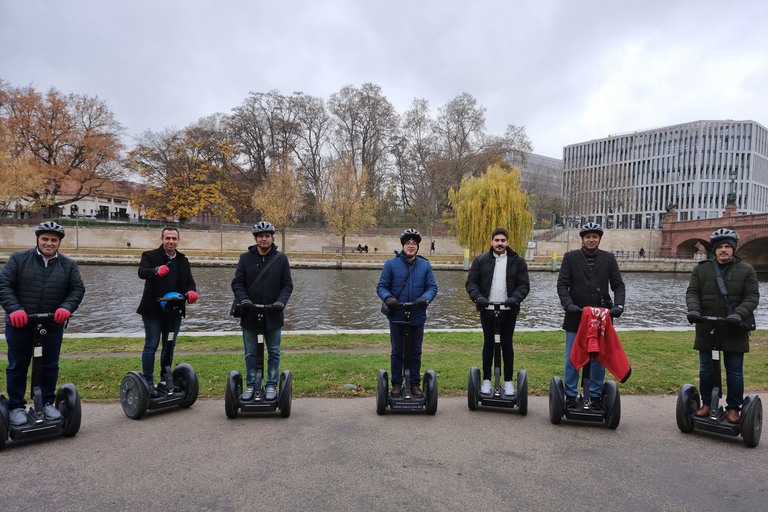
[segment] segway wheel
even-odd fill
[[[73,384],[69,383],[62,386],[57,393],[54,405],[61,413],[64,419],[63,434],[66,437],[74,437],[79,431],[81,424],[82,413],[81,400],[77,391]]]
[[[611,429],[615,429],[619,426],[621,415],[621,408],[620,395],[615,380],[604,381],[602,392],[602,399],[603,403],[606,408],[604,416],[604,423],[607,428]]]
[[[127,374],[121,382],[120,393],[120,400],[124,412],[130,419],[140,419],[146,413],[149,402],[149,395],[145,383],[141,380],[144,378],[132,372]]]
[[[524,370],[520,370],[517,374],[517,402],[519,414],[523,416],[527,415],[528,405],[528,381],[527,372]]]
[[[436,376],[433,370],[428,370],[425,374],[424,381],[425,379],[425,387],[427,387],[427,396],[425,409],[427,414],[432,415],[436,414],[438,403],[438,389]]]
[[[748,447],[756,447],[760,440],[762,424],[762,407],[760,397],[755,397],[746,413],[741,421],[741,432],[744,443]]]
[[[194,404],[198,397],[199,391],[199,384],[197,376],[193,368],[187,364],[183,363],[176,366],[173,370],[172,375],[175,386],[185,391],[186,395],[183,401],[179,403],[179,407],[184,408],[188,408]]]
[[[690,417],[700,406],[700,398],[698,390],[690,384],[686,384],[681,389],[678,395],[676,406],[676,420],[679,430],[685,433],[691,433],[694,429],[694,425]]]
[[[469,409],[473,411],[477,410],[480,385],[480,369],[474,366],[470,370],[468,379],[467,396]]]
[[[230,374],[227,380],[225,395],[225,412],[228,418],[236,418],[239,411],[238,399],[239,400],[241,384],[241,378],[240,374],[237,370],[233,370]]]
[[[292,392],[292,375],[290,371],[287,370],[282,373],[279,384],[280,386],[280,398],[279,403],[280,413],[283,418],[289,417],[291,412]]]
[[[558,387],[559,385],[559,380],[557,377],[553,377],[550,382],[549,391],[549,413],[551,424],[560,424],[563,416],[563,406]]]
[[[386,370],[380,369],[377,376],[376,403],[377,408],[376,411],[378,415],[384,415],[386,411],[388,390],[388,376]]]
[[[0,394],[0,451],[2,451],[8,438],[9,434],[9,412],[6,399],[5,399],[4,395]]]

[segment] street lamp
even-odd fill
[[[78,211],[79,213],[79,208],[77,204],[72,204],[70,210],[70,212],[75,214],[76,222],[76,249],[79,249],[79,216]]]

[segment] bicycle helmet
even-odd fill
[[[44,233],[48,232],[57,234],[62,240],[65,236],[65,232],[63,227],[57,223],[52,221],[41,222],[36,228],[35,231],[35,236],[37,237]]]
[[[724,243],[726,243],[732,247],[735,252],[737,246],[738,236],[735,232],[729,229],[725,228],[721,228],[713,232],[710,237],[710,242],[714,250],[716,248]]]
[[[410,240],[414,240],[419,246],[422,240],[420,234],[417,230],[409,228],[402,232],[400,237],[401,245],[405,245],[406,242]]]
[[[265,221],[260,221],[253,226],[252,233],[255,236],[261,233],[268,232],[274,235],[275,231],[275,227],[270,223]]]
[[[583,238],[586,234],[591,233],[595,233],[602,237],[604,233],[603,229],[601,225],[593,222],[590,222],[585,224],[580,228],[579,232],[579,236]]]
[[[169,299],[174,298],[176,299],[185,297],[183,295],[177,292],[167,292],[163,297],[165,299]],[[164,312],[165,310],[166,312],[166,307],[167,301],[162,301],[161,300],[160,305]]]

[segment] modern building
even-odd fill
[[[563,177],[563,161],[561,160],[537,154],[528,153],[524,162],[519,155],[512,155],[508,162],[521,171],[521,184],[524,190],[532,194],[536,194],[545,193],[559,197],[562,193]]]
[[[650,130],[622,133],[605,138],[566,146],[563,151],[563,193],[567,218],[574,226],[589,221],[599,222],[608,228],[632,229],[659,228],[667,211],[676,211],[677,221],[721,217],[729,200],[735,202],[739,215],[768,212],[768,129],[753,121],[703,120]]]

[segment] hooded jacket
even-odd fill
[[[169,292],[176,292],[184,294],[190,291],[196,291],[196,285],[192,276],[189,262],[185,255],[177,250],[174,258],[170,261],[162,244],[159,248],[143,252],[138,271],[138,276],[145,281],[141,300],[136,312],[142,315],[156,316],[164,313],[157,299]],[[155,275],[155,269],[163,265],[176,265],[176,268],[164,276]],[[168,281],[172,276],[176,276],[176,283]],[[182,308],[182,316],[185,316],[185,308]]]

